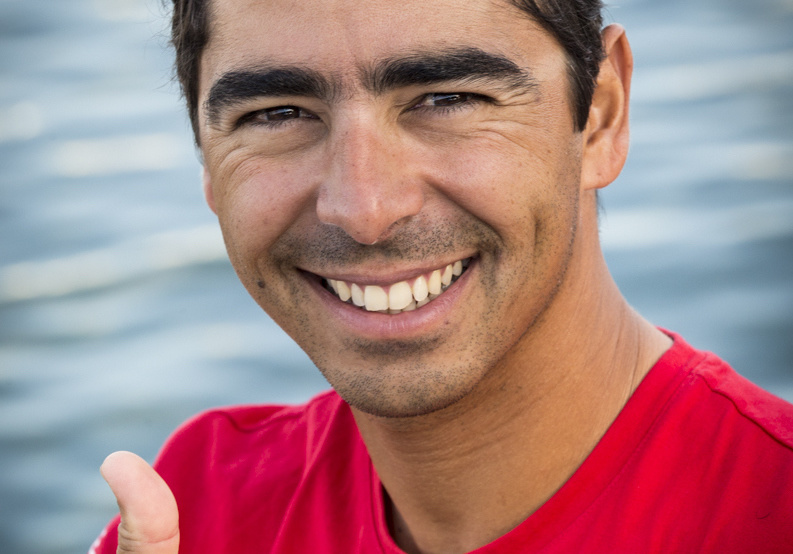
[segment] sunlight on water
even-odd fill
[[[633,92],[645,102],[680,102],[700,100],[748,91],[754,89],[771,89],[776,86],[790,84],[793,80],[793,50],[745,57],[734,57],[701,63],[696,63],[666,66],[655,69],[638,72]]]
[[[150,5],[140,0],[93,0],[93,5],[96,12],[101,18],[113,21],[144,22],[151,20],[153,16],[153,12]]]
[[[44,122],[43,113],[39,105],[34,102],[22,100],[6,108],[0,108],[0,142],[23,141],[32,139],[40,135],[44,129]]]
[[[650,207],[610,211],[601,219],[602,243],[607,251],[645,249],[655,247],[682,245],[703,247],[748,245],[756,241],[789,237],[793,235],[793,199],[761,202],[725,208],[710,208],[706,211],[693,207],[685,209],[654,208]]]
[[[215,225],[205,225],[200,227],[171,231],[130,241],[108,248],[84,252],[72,256],[44,261],[24,262],[0,268],[0,301],[15,301],[66,295],[119,284],[163,271],[189,267],[198,264],[226,260],[226,254],[219,228]]]
[[[94,175],[108,175],[127,172],[164,170],[178,167],[181,161],[181,153],[187,148],[181,136],[159,133],[160,134],[104,137],[99,139],[67,141],[56,146],[51,156],[54,170],[57,175],[67,177],[82,177]]]

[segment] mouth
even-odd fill
[[[322,277],[323,286],[343,302],[356,306],[362,310],[393,315],[418,309],[442,295],[469,267],[473,258],[466,258],[410,279],[397,282],[385,286],[351,282]]]

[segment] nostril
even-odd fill
[[[386,211],[376,208],[365,210],[359,210],[349,207],[347,211],[323,212],[318,211],[318,218],[323,223],[332,225],[341,229],[359,244],[370,246],[385,239],[410,216],[392,215],[394,211]]]

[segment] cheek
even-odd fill
[[[560,208],[559,203],[574,203],[574,193],[578,185],[570,173],[571,165],[575,165],[567,153],[556,152],[557,148],[548,147],[555,142],[548,138],[518,141],[501,135],[495,135],[476,138],[438,153],[428,161],[428,167],[433,168],[436,188],[445,196],[461,207],[500,232],[515,226],[525,227],[528,218],[553,206]]]
[[[315,189],[311,180],[311,173],[303,167],[252,161],[237,166],[233,172],[219,175],[222,185],[215,193],[218,216],[230,257],[238,272],[244,267],[252,268],[267,260],[268,249],[302,216],[308,212]]]

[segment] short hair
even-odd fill
[[[566,52],[570,85],[570,95],[574,124],[577,131],[583,131],[586,125],[601,61],[604,56],[601,36],[603,4],[601,0],[507,0],[538,23],[556,39]],[[187,107],[196,142],[200,144],[198,128],[198,84],[201,57],[209,39],[210,0],[173,0],[171,43],[175,51],[175,69]]]

